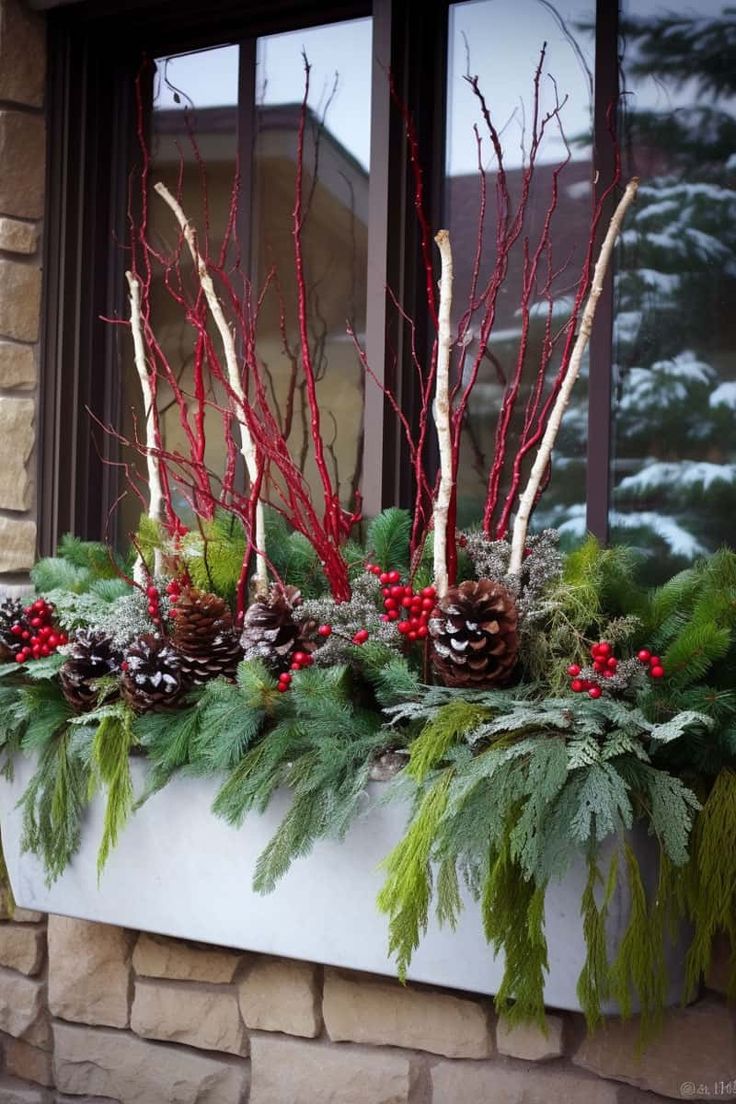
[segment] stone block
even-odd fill
[[[45,163],[45,126],[42,116],[0,108],[0,160],[3,170],[0,174],[0,214],[22,218],[37,219],[42,217],[44,208]]]
[[[0,573],[25,571],[30,570],[35,561],[36,539],[36,525],[34,521],[0,517]]]
[[[28,1084],[7,1075],[0,1075],[0,1103],[5,1104],[50,1104],[52,1098],[50,1093],[40,1086]]]
[[[311,964],[287,960],[259,958],[239,986],[239,997],[240,1009],[247,1027],[267,1031],[277,1031],[292,1035],[314,1037],[320,1033],[321,1023],[316,968]]]
[[[44,101],[45,79],[45,21],[40,15],[34,12],[21,0],[4,0],[0,7],[0,100],[9,101],[33,107],[41,107]]]
[[[736,1099],[736,1028],[732,1012],[716,998],[709,998],[689,1007],[669,1010],[662,1027],[641,1054],[637,1054],[638,1021],[610,1021],[600,1030],[583,1041],[573,1057],[574,1063],[603,1077],[621,1080],[642,1089],[679,1100],[696,1092],[689,1092],[682,1086],[701,1086],[731,1085],[734,1091],[717,1093],[721,1099]]]
[[[24,1037],[38,1019],[45,1004],[46,988],[44,982],[27,977],[12,970],[0,968],[0,1030],[16,1038]]]
[[[31,346],[5,341],[0,341],[0,388],[9,389],[27,389],[35,386],[37,375],[35,349]]]
[[[421,1049],[450,1057],[485,1058],[494,1052],[489,1011],[482,1003],[444,993],[407,988],[396,982],[385,982],[342,973],[336,970],[329,970],[325,973],[323,1012],[326,1029],[332,1041],[347,1041]]]
[[[5,1071],[10,1075],[48,1087],[53,1087],[52,1059],[50,1053],[33,1046],[24,1041],[7,1037],[3,1043],[3,1051],[5,1059]]]
[[[51,1031],[51,1022],[46,1008],[31,1026],[23,1035],[23,1041],[36,1048],[50,1052],[53,1047],[53,1041]]]
[[[496,1037],[498,1053],[512,1057],[532,1061],[539,1061],[559,1057],[563,1052],[563,1021],[561,1017],[548,1014],[546,1018],[546,1034],[538,1025],[528,1024],[512,1025],[502,1018],[497,1022]]]
[[[38,245],[39,230],[36,224],[7,217],[0,216],[0,250],[26,255],[31,255],[36,252]]]
[[[127,1032],[54,1023],[54,1069],[57,1088],[61,1093],[108,1097],[125,1104],[242,1104],[248,1087],[248,1063],[241,1059],[205,1054],[182,1047],[147,1041]]]
[[[431,1068],[432,1104],[531,1104],[618,1104],[618,1088],[614,1084],[586,1076],[577,1071],[555,1067],[533,1067],[512,1064],[504,1061],[477,1063],[442,1061]]]
[[[250,1104],[366,1104],[407,1104],[414,1077],[410,1056],[396,1052],[376,1051],[349,1045],[337,1047],[320,1042],[312,1042],[275,1036],[257,1035],[251,1038],[252,1082]]]
[[[139,936],[133,955],[133,968],[138,975],[165,979],[214,983],[219,984],[232,982],[243,958],[241,954],[228,950],[186,943],[178,940],[143,933]]]
[[[143,1037],[165,1041],[182,1043],[201,1049],[219,1051],[239,1055],[247,1054],[248,1045],[240,1015],[235,991],[229,987],[205,988],[190,983],[137,980],[131,1018],[131,1029]]]
[[[53,1015],[70,1021],[124,1028],[129,1024],[129,1006],[131,938],[123,929],[114,926],[50,915],[48,923],[49,987],[49,1008]]]
[[[0,466],[0,509],[24,511],[30,506],[31,481],[26,467],[33,448],[35,404],[31,398],[16,398],[0,397],[0,440],[3,444],[3,462]]]
[[[43,928],[30,926],[26,924],[4,923],[0,925],[0,966],[6,966],[27,975],[34,975],[38,973],[43,963],[45,948],[45,932]]]
[[[20,341],[33,342],[37,340],[39,331],[41,292],[41,270],[35,265],[8,258],[0,257],[0,336],[7,337]]]

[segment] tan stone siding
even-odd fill
[[[45,63],[45,30],[43,17],[30,11],[21,0],[0,0],[0,447],[3,453],[0,468],[0,590],[7,584],[21,583],[33,563],[36,549],[35,472],[35,440],[38,405],[38,350],[41,322],[42,269],[41,264],[44,202],[46,141],[44,111]]]
[[[19,912],[0,926],[0,1102],[143,1104],[539,1104],[647,1104],[694,1095],[736,1099],[736,1023],[721,994],[709,990],[696,1004],[669,1012],[661,1032],[641,1055],[637,1053],[637,1023],[612,1022],[592,1038],[586,1038],[579,1014],[550,1012],[546,1034],[535,1028],[512,1028],[496,1019],[490,999],[308,964],[195,944],[67,918],[50,917],[47,926],[38,914]]]

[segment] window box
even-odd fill
[[[282,790],[263,815],[250,814],[239,832],[209,812],[220,780],[178,775],[131,816],[98,884],[95,860],[104,817],[104,801],[98,792],[88,808],[78,854],[58,880],[48,887],[39,859],[21,851],[22,817],[16,805],[31,777],[34,765],[28,757],[17,757],[14,781],[0,780],[0,824],[7,866],[17,903],[23,907],[179,937],[392,976],[396,968],[387,953],[387,922],[374,903],[383,879],[378,865],[402,836],[406,813],[398,803],[377,804],[383,783],[369,783],[365,815],[353,824],[344,843],[320,841],[306,858],[297,860],[272,894],[261,897],[250,888],[255,862],[282,819],[290,795]],[[432,920],[407,972],[411,980],[486,994],[497,992],[503,968],[485,941],[479,905],[466,895],[464,910],[454,931]],[[583,860],[576,861],[563,881],[549,887],[546,906],[549,970],[545,987],[545,1004],[555,1008],[579,1010],[575,986],[586,955],[579,908],[587,875]],[[608,939],[611,952],[625,929],[629,906],[628,892],[619,887],[611,904]],[[669,947],[669,1005],[678,1002],[682,993],[685,939]],[[655,877],[655,849],[642,829],[632,834],[644,877]],[[144,786],[145,762],[137,758],[131,764],[137,793]]]

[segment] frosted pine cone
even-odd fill
[[[128,704],[139,713],[158,708],[165,708],[174,703],[189,684],[179,653],[166,641],[152,634],[144,634],[131,644],[125,654],[122,665],[121,692]]]
[[[273,584],[267,598],[253,602],[246,611],[241,642],[246,659],[260,659],[271,669],[281,672],[289,669],[292,653],[301,650],[312,650],[302,641],[302,628],[294,619],[294,612],[301,604],[301,594],[297,587]]]
[[[517,631],[518,613],[515,600],[506,588],[493,580],[483,579],[477,581],[467,581],[449,590],[434,612],[428,626],[432,644],[432,660],[435,671],[445,685],[455,687],[481,688],[506,685],[511,676],[518,657],[518,638]]]
[[[65,698],[78,711],[93,708],[97,703],[99,691],[97,681],[118,671],[120,666],[121,655],[113,645],[112,638],[105,633],[91,630],[78,630],[70,644],[67,653],[67,657],[59,672],[59,678]]]
[[[195,684],[200,684],[219,676],[234,678],[237,667],[244,656],[233,627],[232,615],[226,602],[216,595],[204,592],[195,588],[188,588],[181,593],[172,612],[175,622],[172,642],[180,656],[184,674]]]

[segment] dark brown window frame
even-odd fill
[[[440,225],[443,203],[444,148],[449,0],[331,0],[318,6],[308,0],[223,0],[147,3],[143,0],[85,0],[49,14],[48,210],[45,249],[45,326],[43,335],[39,465],[39,543],[42,554],[50,553],[65,530],[89,538],[109,537],[109,506],[116,494],[115,445],[102,431],[92,432],[87,407],[103,422],[117,424],[121,398],[116,368],[121,330],[100,320],[122,314],[124,265],[114,242],[125,243],[129,167],[134,163],[135,139],[133,92],[142,54],[151,57],[233,41],[245,46],[261,35],[372,14],[374,46],[366,341],[369,357],[381,381],[397,395],[412,418],[412,375],[406,350],[408,338],[390,305],[385,289],[390,286],[418,322],[418,348],[428,350],[431,336],[422,327],[423,277],[411,179],[400,118],[391,105],[386,73],[391,70],[398,93],[413,115],[425,160],[425,191],[430,223]],[[604,540],[607,535],[610,488],[609,459],[611,431],[610,383],[613,294],[609,279],[592,339],[587,487],[588,527]],[[391,409],[378,388],[367,388],[365,408],[366,440],[370,442],[370,463],[364,466],[364,507],[368,515],[389,504],[411,502],[410,471]],[[607,133],[607,112],[617,93],[617,4],[597,0],[595,134]],[[596,180],[610,179],[611,141],[595,143]],[[397,368],[385,367],[386,344],[400,352]]]

